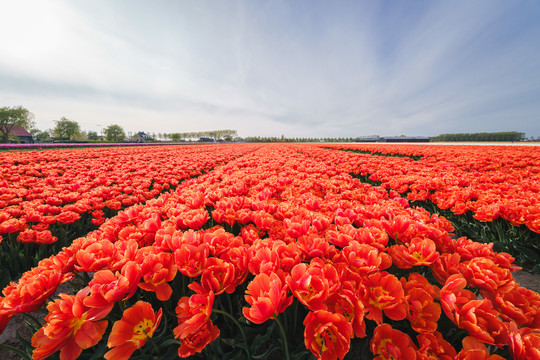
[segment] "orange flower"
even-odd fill
[[[408,335],[405,334],[398,330],[394,329],[388,324],[381,324],[376,327],[372,338],[370,342],[370,350],[375,356],[374,360],[413,360],[417,358],[417,351],[416,347]]]
[[[443,338],[441,333],[437,331],[432,332],[434,333],[423,333],[418,335],[417,338],[419,344],[419,348],[418,352],[422,357],[423,355],[425,360],[453,360],[457,353],[455,349],[445,340]]]
[[[432,285],[425,277],[417,273],[411,273],[407,280],[402,276],[401,281],[404,290],[406,292],[413,288],[419,288],[425,290],[429,295],[435,299],[440,299],[440,289],[436,285]]]
[[[205,224],[209,218],[208,212],[203,208],[199,209],[195,209],[184,212],[181,216],[178,216],[175,220],[177,228],[182,229],[192,229],[197,230],[201,228]]]
[[[109,270],[114,271],[118,271],[122,270],[125,265],[130,262],[136,263],[137,255],[139,249],[139,245],[136,239],[132,239],[125,241],[118,241],[114,243],[115,249],[114,262],[110,264]]]
[[[313,213],[311,216],[311,223],[314,228],[319,232],[321,232],[325,230],[330,226],[331,222],[331,221],[328,217],[318,213]]]
[[[467,336],[462,341],[463,345],[463,349],[458,353],[454,360],[503,360],[505,359],[498,355],[491,355],[485,344],[473,337]]]
[[[296,240],[296,244],[301,253],[301,256],[306,260],[312,259],[318,257],[325,257],[328,253],[333,247],[330,245],[326,239],[317,234],[311,233],[310,234],[301,236]]]
[[[191,277],[195,277],[200,275],[206,266],[207,261],[209,254],[209,246],[205,243],[204,243],[197,246],[189,244],[184,244],[174,251],[174,256],[178,271],[187,276]]]
[[[162,315],[162,308],[156,314],[149,303],[142,301],[138,301],[135,305],[129,308],[124,311],[122,319],[115,322],[110,333],[107,345],[110,349],[103,357],[108,360],[127,360],[135,350],[140,348],[145,345],[147,338],[151,338],[159,325]]]
[[[470,285],[487,291],[492,294],[499,293],[505,293],[513,289],[516,283],[510,271],[497,265],[493,260],[487,258],[479,257],[470,260],[460,266],[462,274]]]
[[[417,273],[413,273],[409,275],[409,281],[406,281],[405,278],[401,278],[401,282],[404,289],[408,305],[407,319],[409,320],[413,329],[418,332],[423,333],[433,333],[437,328],[437,323],[441,314],[441,308],[439,304],[433,301],[439,297],[439,289],[435,286],[430,284],[424,277]]]
[[[540,331],[540,294],[534,291],[527,289],[516,284],[516,285],[511,291],[499,294],[498,292],[494,298],[489,298],[492,302],[497,310],[501,313],[501,318],[506,321],[515,321],[520,326],[526,326]]]
[[[400,282],[395,276],[386,272],[375,273],[365,278],[364,287],[360,288],[363,293],[363,302],[367,313],[366,317],[380,324],[382,323],[382,311],[390,318],[394,320],[401,320],[405,318],[407,314],[407,304],[404,297],[404,292]]]
[[[189,297],[183,297],[180,299],[176,308],[176,312],[178,319],[178,325],[174,330],[175,337],[181,340],[193,333],[203,326],[205,322],[210,321],[210,316],[212,312],[213,303],[215,297],[213,292],[207,293],[198,293],[194,294]],[[193,283],[195,289],[202,290],[199,284]]]
[[[113,243],[107,240],[95,241],[95,242],[90,238],[86,238],[82,248],[75,254],[77,262],[76,269],[80,271],[93,272],[103,269],[106,269],[113,262],[115,254],[115,247]]]
[[[231,233],[225,231],[225,229],[220,226],[216,226],[212,228],[204,231],[202,237],[202,242],[208,244],[210,248],[210,254],[217,257],[226,252],[231,247],[239,245],[243,243],[240,237],[236,237]]]
[[[449,319],[452,320],[456,325],[460,322],[458,311],[461,307],[469,302],[478,299],[471,291],[464,289],[467,283],[461,274],[454,274],[447,279],[445,284],[440,292],[442,308]]]
[[[187,335],[187,337],[183,338],[181,342],[181,346],[179,347],[178,352],[180,358],[186,358],[197,353],[202,351],[205,347],[216,339],[220,335],[220,331],[217,326],[213,325],[212,321],[210,320],[206,322],[196,331]]]
[[[444,285],[446,281],[451,275],[456,274],[460,274],[459,266],[461,261],[461,256],[457,253],[453,253],[451,254],[447,253],[442,255],[430,265],[434,277],[440,284]]]
[[[439,320],[441,313],[441,308],[439,304],[434,302],[433,297],[428,294],[425,290],[418,288],[413,288],[406,292],[406,298],[409,306],[408,307],[407,318],[410,322],[413,329],[420,333],[431,333],[437,329],[437,321]]]
[[[325,233],[325,237],[328,243],[341,247],[347,246],[352,240],[353,242],[353,238],[352,236],[341,231],[331,229],[333,227],[335,229],[335,225],[332,225],[327,229]]]
[[[436,245],[434,241],[424,238],[415,237],[406,245],[395,245],[389,248],[389,252],[395,265],[402,269],[409,269],[413,266],[425,265],[429,265],[439,258],[439,254],[436,250]]]
[[[4,298],[0,297],[0,333],[2,332],[13,315],[22,313],[33,312],[39,309],[47,299],[55,292],[59,285],[69,280],[73,277],[72,273],[63,274],[59,271],[55,269],[45,269],[41,267],[36,267],[22,276],[18,283],[11,283],[3,290]]]
[[[154,291],[158,299],[162,301],[165,301],[169,299],[172,293],[172,289],[168,282],[172,281],[176,275],[177,268],[171,253],[160,253],[156,254],[150,253],[143,257],[141,267],[141,271],[144,282],[139,283],[139,287],[146,291]]]
[[[383,227],[391,238],[397,241],[402,241],[403,237],[406,233],[412,220],[405,216],[396,216],[390,221],[382,221]]]
[[[285,231],[288,236],[295,239],[303,235],[308,234],[311,224],[309,220],[304,219],[299,216],[295,216],[287,220],[286,218],[283,222]]]
[[[274,241],[275,245],[274,248],[280,259],[280,268],[285,272],[290,272],[296,264],[300,263],[301,259],[301,251],[296,243],[292,243],[286,244],[281,241]]]
[[[107,327],[108,322],[101,319],[107,315],[102,312],[98,315],[94,310],[85,306],[83,302],[85,296],[89,293],[89,288],[85,288],[75,295],[60,294],[60,298],[50,303],[47,307],[49,313],[45,318],[46,324],[33,335],[31,343],[34,348],[33,354],[33,360],[45,359],[60,349],[60,359],[65,360],[76,359],[84,349],[90,348],[98,343],[102,337]]]
[[[366,244],[361,244],[356,241],[351,241],[348,246],[344,247],[341,253],[344,261],[352,271],[360,275],[367,275],[379,272],[380,271],[386,269],[391,266],[392,262],[390,256],[384,252],[380,252],[376,247]]]
[[[156,233],[161,227],[161,218],[159,214],[153,214],[151,215],[138,226],[139,231],[143,232],[144,234],[139,241],[140,246],[142,247],[151,245],[155,240]]]
[[[321,259],[317,258],[311,261],[309,265],[302,263],[298,264],[291,270],[290,275],[287,276],[286,281],[293,294],[298,299],[312,311],[325,309],[324,303],[328,295],[336,289],[339,285],[339,280],[337,272],[333,266],[329,264],[325,264]]]
[[[340,289],[329,296],[326,302],[326,306],[328,311],[342,314],[345,318],[353,327],[354,336],[361,338],[366,336],[365,330],[364,311],[364,306],[358,297],[353,283],[349,281],[344,281]]]
[[[235,291],[236,287],[244,281],[247,276],[247,272],[243,271],[237,266],[231,263],[215,257],[210,257],[207,262],[205,269],[203,269],[201,276],[201,286],[208,292],[212,291],[217,295],[226,292],[231,294]]]
[[[248,268],[251,274],[256,275],[263,273],[270,274],[280,268],[280,259],[278,254],[270,243],[261,241],[257,241],[255,244],[248,249]]]
[[[251,216],[252,221],[253,221],[260,230],[268,231],[273,225],[275,221],[275,218],[270,214],[269,214],[263,210],[259,210],[261,211],[254,211]]]
[[[469,302],[459,309],[459,315],[460,321],[458,326],[467,330],[470,335],[485,343],[496,345],[501,347],[507,344],[508,340],[508,333],[506,324],[499,319],[499,314],[493,307],[490,301],[486,299]]]
[[[141,273],[138,265],[133,262],[129,262],[123,267],[122,271],[115,274],[109,270],[102,270],[95,273],[93,280],[89,282],[90,291],[90,295],[83,300],[86,306],[98,309],[100,308],[105,309],[109,308],[109,312],[116,302],[127,299],[134,294],[141,279]]]
[[[11,218],[0,223],[0,233],[15,233],[23,230],[27,228],[27,224],[24,220],[20,219]]]
[[[368,226],[366,221],[366,227],[359,228],[355,228],[350,225],[351,231],[354,235],[354,239],[361,243],[367,244],[376,247],[379,251],[383,251],[387,245],[389,240],[388,235],[383,229],[378,227],[380,225],[373,224]]]
[[[62,224],[70,224],[80,219],[80,215],[78,213],[71,211],[62,211],[57,217],[57,221]]]
[[[12,282],[3,291],[4,297],[1,303],[0,311],[8,311],[15,314],[18,313],[33,312],[39,309],[45,300],[54,293],[59,285],[69,280],[74,276],[71,273],[63,274],[58,270],[54,269],[45,269],[40,267],[36,267],[23,275],[17,284]]]
[[[519,360],[540,359],[540,334],[534,332],[529,328],[522,328],[518,329],[515,322],[511,322],[509,326],[509,347],[511,355],[515,360]]]
[[[220,223],[220,224],[225,223],[232,227],[236,221],[236,217],[237,211],[231,208],[224,209],[218,208],[217,208],[212,211],[212,218],[213,218],[215,222]]]
[[[59,239],[51,234],[50,230],[40,230],[42,231],[32,229],[28,229],[19,233],[17,237],[17,241],[24,243],[50,244],[55,242]]]
[[[243,307],[243,313],[246,318],[255,323],[260,324],[284,311],[293,301],[292,296],[287,296],[288,292],[287,287],[276,273],[269,275],[262,273],[258,275],[248,284],[245,299],[252,307]]]
[[[353,336],[353,330],[351,325],[342,314],[329,312],[325,310],[320,310],[313,312],[309,312],[303,323],[305,327],[304,334],[305,346],[319,359],[327,360],[334,359],[343,359],[350,348],[350,340]]]
[[[476,300],[476,296],[471,292],[463,289],[466,285],[466,280],[460,275],[453,275],[448,279],[446,284],[441,290],[441,304],[447,316],[460,328],[467,330],[469,334],[482,342],[499,346],[504,346],[508,340],[508,331],[507,327],[499,318],[499,314],[493,307],[490,301],[486,299],[480,300]]]
[[[493,243],[481,243],[462,237],[456,240],[455,250],[461,257],[463,261],[465,261],[483,257],[493,260],[498,266],[514,271],[522,269],[514,265],[513,264],[514,258],[508,254],[503,252],[497,253],[493,250]]]
[[[161,228],[156,231],[155,236],[155,242],[153,246],[156,247],[162,251],[174,251],[180,248],[183,244],[182,239],[183,235],[182,231],[176,229],[174,225],[171,222],[167,221],[162,224]],[[195,233],[192,230],[191,233]]]

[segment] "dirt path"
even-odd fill
[[[523,271],[519,271],[514,273],[513,272],[514,278],[517,280],[515,281],[521,285],[521,286],[534,291],[538,293],[540,293],[540,274],[533,274]]]

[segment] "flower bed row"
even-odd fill
[[[415,206],[422,206],[432,211],[446,215],[458,229],[458,233],[466,235],[478,241],[495,242],[497,249],[511,252],[526,268],[534,268],[540,258],[540,158],[536,147],[522,146],[445,146],[423,145],[359,145],[354,144],[336,146],[336,148],[363,152],[370,151],[391,156],[398,155],[417,157],[423,154],[421,160],[415,161],[411,158],[374,156],[342,151],[322,151],[316,146],[308,153],[330,164],[339,164],[340,171],[346,171],[369,183],[379,185],[397,195],[407,198]]]
[[[38,260],[60,250],[64,246],[69,245],[74,238],[85,234],[101,225],[107,218],[116,214],[118,210],[139,203],[143,203],[176,186],[183,180],[199,175],[244,153],[248,148],[237,149],[230,146],[215,147],[207,145],[183,146],[129,148],[77,149],[34,152],[0,153],[0,162],[5,165],[0,169],[0,239],[1,244],[0,268],[4,268],[0,283],[5,285],[11,279],[15,279],[20,272],[36,265]],[[17,254],[21,252],[26,254],[20,260]]]
[[[372,145],[336,145],[335,148],[381,151],[392,154],[396,153],[413,156],[422,155],[422,159],[418,161],[406,158],[381,157],[351,153],[336,155],[344,166],[356,174],[368,175],[371,180],[379,182],[385,187],[407,194],[408,199],[412,201],[432,200],[440,209],[449,209],[459,215],[471,210],[479,221],[491,221],[501,216],[515,226],[525,225],[533,231],[540,234],[540,152],[537,147],[521,146],[439,146],[427,145],[403,146],[395,145],[387,149]]]
[[[74,295],[63,294],[48,304],[46,321],[32,337],[33,359],[44,359],[59,351],[62,359],[86,358],[104,356],[108,359],[190,357],[201,353],[202,358],[238,358],[282,356],[296,358],[342,359],[351,351],[354,357],[364,356],[366,351],[378,359],[499,359],[501,355],[518,359],[540,358],[540,295],[518,285],[512,277],[513,257],[492,251],[492,245],[477,243],[466,238],[455,238],[452,225],[444,218],[410,206],[402,197],[389,198],[387,190],[365,184],[343,172],[340,167],[301,153],[313,149],[294,145],[267,145],[198,177],[181,183],[174,192],[124,210],[96,230],[38,265],[4,290],[0,303],[0,324],[6,325],[12,316],[38,310],[60,285],[76,276],[88,278]]]

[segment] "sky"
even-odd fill
[[[78,122],[83,130],[99,132],[111,124],[120,125],[128,132],[170,133],[233,129],[241,136],[331,137],[386,136],[433,136],[444,133],[521,131],[528,137],[540,137],[540,1],[476,0],[379,0],[328,1],[308,0],[147,0],[0,0],[0,106],[23,106],[34,114],[37,129],[53,129],[56,120],[64,117]]]

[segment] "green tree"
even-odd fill
[[[42,142],[49,141],[51,138],[49,131],[42,131],[38,130],[34,135],[35,138],[37,142]]]
[[[54,137],[62,139],[70,139],[75,136],[79,135],[81,131],[78,122],[70,120],[65,117],[63,117],[59,120],[55,121],[56,125],[53,131]]]
[[[98,138],[98,133],[95,131],[89,131],[87,135],[88,140],[97,140]]]
[[[112,141],[117,142],[122,141],[124,140],[126,136],[124,131],[123,128],[118,125],[111,125],[104,129],[104,131],[105,137],[107,141]]]
[[[34,120],[34,114],[30,112],[25,108],[21,106],[15,107],[0,107],[0,134],[2,138],[2,141],[6,143],[9,142],[9,135],[16,126],[20,126],[24,128],[29,131],[35,126]]]

